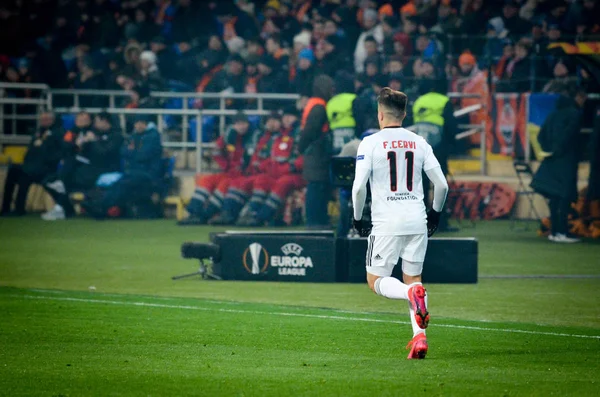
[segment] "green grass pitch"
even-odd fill
[[[177,228],[172,221],[98,222],[82,219],[50,224],[33,217],[22,219],[0,219],[0,395],[13,396],[426,396],[540,396],[557,395],[595,396],[600,394],[600,244],[596,242],[568,246],[551,244],[529,232],[511,233],[508,222],[479,222],[475,228],[461,230],[459,236],[476,236],[480,242],[480,282],[475,285],[427,285],[432,319],[428,332],[430,351],[425,361],[407,360],[405,346],[412,335],[405,302],[377,297],[363,284],[331,284],[216,282],[193,279],[173,281],[169,277],[195,270],[196,263],[179,258],[180,243],[189,240],[206,241],[210,228]]]

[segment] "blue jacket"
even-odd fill
[[[153,179],[157,180],[163,177],[162,162],[162,150],[161,137],[152,122],[143,133],[133,133],[123,146],[121,151],[122,159],[125,161],[124,168],[125,173],[143,173],[147,174]]]

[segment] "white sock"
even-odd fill
[[[374,286],[375,292],[379,295],[386,297],[390,299],[401,299],[408,300],[408,286],[397,279],[393,277],[381,277],[376,280]]]
[[[408,302],[410,318],[413,331],[413,339],[417,334],[421,333],[425,334],[425,330],[420,328],[417,323],[415,317],[415,313],[410,302]],[[428,295],[427,292],[424,299],[427,307],[428,309]],[[409,288],[415,285],[419,285],[423,283],[414,283],[409,286],[406,286]]]

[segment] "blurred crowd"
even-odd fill
[[[53,112],[40,113],[38,127],[33,134],[22,163],[9,164],[4,185],[0,216],[21,216],[25,214],[27,195],[32,184],[41,185],[54,200],[55,206],[41,216],[45,220],[61,220],[75,215],[75,204],[70,194],[77,192],[86,192],[82,206],[87,214],[100,219],[110,216],[127,215],[141,217],[151,217],[162,216],[162,208],[155,195],[162,197],[168,187],[165,179],[169,166],[163,156],[161,140],[155,124],[144,115],[137,115],[130,135],[123,135],[109,113],[103,112],[94,116],[82,110],[75,117],[71,126],[64,128],[63,123]],[[135,214],[125,213],[135,207]]]
[[[154,107],[159,105],[148,96],[151,91],[177,91],[259,93],[296,93],[309,97],[313,78],[319,74],[333,75],[343,69],[353,75],[357,91],[373,82],[402,90],[413,96],[422,93],[421,80],[434,78],[447,80],[448,88],[461,89],[461,81],[485,71],[485,80],[499,91],[512,92],[544,91],[557,92],[574,83],[584,86],[587,91],[600,91],[586,72],[566,59],[549,54],[547,47],[552,42],[577,42],[597,39],[600,34],[600,2],[596,0],[513,0],[486,2],[482,0],[243,0],[226,1],[160,0],[12,0],[0,4],[0,81],[44,83],[56,88],[135,90],[136,94],[121,105],[131,107]],[[100,98],[84,97],[80,107],[105,106]],[[197,107],[215,107],[216,102],[195,102]]]

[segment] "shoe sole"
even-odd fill
[[[553,239],[555,240],[550,240],[556,243],[569,244],[574,244],[579,242],[582,240],[569,240]]]
[[[415,344],[409,355],[406,359],[423,359],[426,357],[428,350],[428,345],[426,341],[425,340],[421,340],[416,342],[415,343]]]
[[[427,329],[430,318],[429,314],[426,308],[424,297],[425,297],[426,291],[423,287],[419,285],[414,287],[412,292],[413,298],[411,301],[413,308],[415,312],[415,319],[420,329]]]

